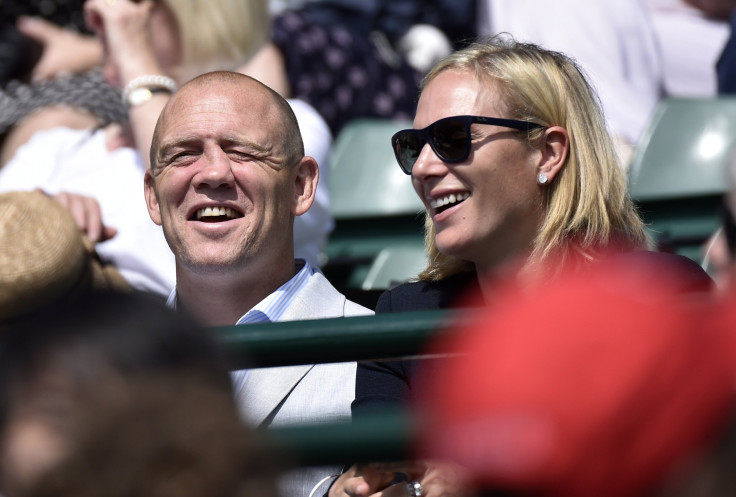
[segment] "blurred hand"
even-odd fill
[[[336,480],[329,490],[329,497],[366,497],[377,494],[381,491],[388,487],[395,478],[396,472],[382,465],[374,464],[359,464],[351,467]],[[406,494],[399,496],[406,497]]]
[[[154,52],[150,29],[153,0],[134,1],[130,0],[86,0],[84,8],[86,24],[100,39],[103,50],[105,79],[111,84],[121,87],[132,78],[130,74],[137,75],[141,67],[158,66]]]
[[[470,485],[470,480],[465,470],[456,465],[444,462],[428,461],[423,461],[416,472],[407,472],[409,479],[419,481],[422,486],[422,497],[466,497],[473,494]],[[397,495],[394,497],[406,497],[406,490],[403,496]],[[384,497],[388,497],[384,492]]]
[[[117,229],[104,225],[100,206],[98,202],[95,198],[73,193],[65,192],[50,196],[67,209],[71,214],[80,230],[94,243],[102,242],[111,239],[117,234]]]
[[[41,18],[29,17],[19,17],[16,28],[24,35],[39,42],[43,47],[43,52],[40,59],[33,69],[31,77],[35,80],[50,79],[66,73],[82,73],[100,64],[102,60],[102,49],[100,43],[95,37],[87,36],[63,28]]]
[[[470,485],[470,481],[464,470],[458,466],[450,463],[431,461],[422,461],[414,463],[382,463],[354,465],[337,479],[330,489],[328,497],[410,497],[406,482],[393,483],[398,473],[402,473],[406,475],[409,481],[418,481],[422,486],[422,497],[468,497],[473,495]]]

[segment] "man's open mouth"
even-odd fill
[[[220,222],[239,218],[243,217],[243,213],[229,207],[205,207],[197,210],[194,214],[193,219],[198,221],[207,222]]]

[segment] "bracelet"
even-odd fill
[[[152,93],[159,91],[164,91],[169,93],[173,93],[178,89],[175,81],[167,76],[159,75],[144,75],[132,79],[125,87],[122,92],[122,99],[124,104],[134,106],[144,102],[149,99]],[[147,98],[131,98],[137,90],[143,90],[148,92]]]
[[[335,475],[330,475],[322,479],[316,484],[314,486],[310,492],[308,497],[314,497],[315,493],[319,487],[329,480],[341,476],[338,474],[333,474]]]

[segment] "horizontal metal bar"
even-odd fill
[[[444,332],[451,325],[459,325],[466,321],[467,312],[441,310],[437,311],[420,311],[352,317],[256,324],[212,328],[218,340],[222,343],[234,369],[320,363],[374,360],[415,356],[422,352],[422,347],[429,338]]]
[[[308,424],[269,428],[265,433],[268,439],[285,454],[291,457],[296,464],[301,466],[328,465],[341,465],[364,462],[403,461],[412,459],[412,448],[418,432],[418,424],[407,411],[398,409],[379,411],[354,418],[352,423]]]

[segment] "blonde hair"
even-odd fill
[[[552,255],[565,259],[572,255],[587,260],[595,259],[600,250],[613,246],[628,249],[646,247],[648,241],[644,226],[628,194],[625,177],[606,126],[598,97],[575,62],[564,54],[544,49],[534,44],[520,43],[507,36],[498,36],[482,42],[477,42],[448,56],[433,67],[424,79],[423,88],[441,73],[450,70],[473,71],[479,81],[493,83],[499,91],[509,118],[531,121],[546,126],[562,126],[569,134],[570,150],[564,166],[551,183],[545,187],[544,209],[545,217],[533,243],[527,265],[539,264]],[[419,275],[420,279],[439,280],[456,273],[474,269],[470,262],[440,253],[435,243],[434,225],[427,214],[425,243],[429,261],[427,268]],[[526,138],[532,148],[543,138],[544,128],[528,131]]]
[[[182,74],[178,75],[182,82],[186,81],[199,74],[216,70],[233,70],[244,64],[252,55],[268,41],[271,22],[267,0],[165,0],[165,4],[170,10],[178,24],[183,53]]]

